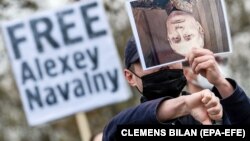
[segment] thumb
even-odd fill
[[[201,122],[203,125],[212,125],[212,121],[208,118],[204,120]]]

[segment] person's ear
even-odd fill
[[[199,33],[203,35],[204,35],[204,30],[200,23],[197,21],[196,22],[198,28],[199,26]]]
[[[167,39],[171,48],[172,48],[173,43],[172,43],[170,38],[168,36]]]
[[[127,81],[131,86],[136,86],[136,82],[133,76],[135,75],[129,70],[128,69],[124,69],[124,74]]]

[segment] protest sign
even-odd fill
[[[115,46],[102,1],[98,0],[87,0],[89,1],[78,2],[60,9],[56,10],[41,12],[27,18],[19,20],[9,21],[2,24],[2,29],[7,50],[10,57],[12,68],[21,97],[28,121],[29,125],[36,125],[41,124],[80,112],[85,112],[110,104],[121,102],[127,100],[130,96],[130,92],[123,76],[122,68],[119,56]]]

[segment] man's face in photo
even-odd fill
[[[204,46],[204,33],[203,29],[198,21],[196,21],[194,17],[190,14],[182,11],[173,11],[168,17],[166,22],[167,32],[168,39],[171,47],[175,52],[183,56],[186,56],[192,48],[203,48]]]

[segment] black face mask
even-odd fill
[[[185,86],[187,82],[182,69],[164,69],[166,70],[161,70],[157,72],[141,77],[141,78],[143,85],[143,90],[142,94],[147,100],[151,100],[167,96],[175,98],[179,96],[182,90]]]

